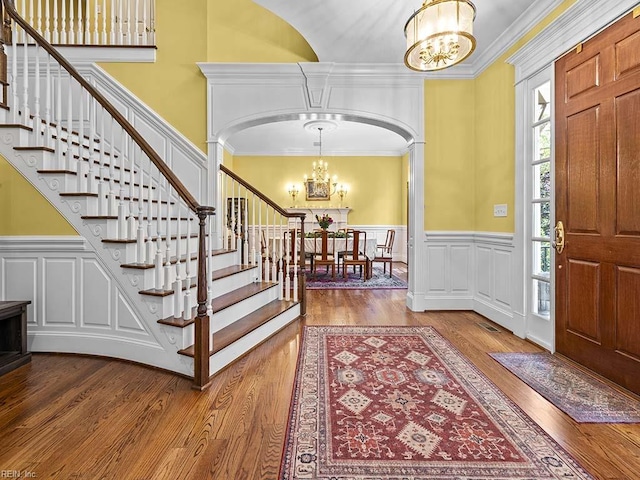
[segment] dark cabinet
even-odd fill
[[[6,373],[31,361],[31,355],[27,350],[27,305],[31,303],[30,301],[0,301],[0,375]]]

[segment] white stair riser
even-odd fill
[[[235,320],[243,317],[256,310],[267,303],[278,298],[278,287],[274,286],[227,308],[213,314],[211,318],[211,331],[212,333],[232,324]]]
[[[299,317],[300,313],[299,305],[296,305],[285,312],[281,315],[251,332],[229,346],[223,349],[210,357],[210,374],[213,375],[243,355],[292,322]],[[213,335],[213,341],[215,344],[215,335]]]

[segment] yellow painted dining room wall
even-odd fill
[[[402,156],[352,156],[326,157],[331,175],[338,175],[338,183],[348,184],[349,191],[342,205],[351,208],[348,221],[353,225],[406,225],[406,211],[403,207],[403,199],[406,195],[406,169],[407,165]],[[285,207],[292,206],[291,198],[288,194],[288,187],[292,184],[297,184],[300,193],[295,206],[307,206],[317,208],[332,206],[339,207],[339,197],[334,193],[329,201],[306,201],[302,184],[304,174],[310,174],[312,162],[318,157],[306,156],[234,156],[234,172],[247,181],[278,204]]]
[[[200,62],[282,62],[317,61],[317,57],[302,36],[292,27],[272,13],[250,0],[190,0],[183,5],[167,0],[156,0],[156,29],[157,59],[155,63],[105,63],[101,66],[202,150],[207,152],[206,139],[206,80],[195,63]]]
[[[77,235],[76,231],[66,220],[4,157],[0,156],[0,236],[58,235]]]

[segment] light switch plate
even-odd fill
[[[506,217],[507,215],[507,204],[495,204],[494,207],[494,217]]]

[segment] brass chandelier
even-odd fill
[[[407,49],[404,59],[406,66],[415,71],[433,71],[443,69],[454,65],[466,59],[475,49],[476,41],[473,35],[473,23],[476,11],[472,2],[468,0],[425,0],[421,8],[410,17],[405,26],[405,35],[407,39]]]

